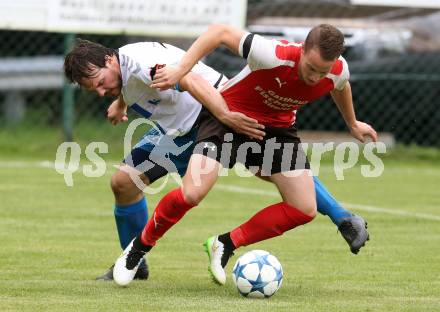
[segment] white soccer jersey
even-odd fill
[[[185,51],[171,45],[154,42],[141,42],[124,46],[119,49],[119,58],[122,80],[122,93],[125,103],[141,115],[157,123],[166,133],[176,135],[182,135],[188,132],[193,126],[198,116],[202,105],[187,92],[180,92],[176,90],[169,90],[161,91],[150,87],[156,69],[164,65],[175,65],[179,63]],[[200,62],[191,70],[202,77],[213,85],[219,80],[222,74]]]

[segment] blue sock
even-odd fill
[[[316,196],[317,205],[317,209],[319,213],[329,216],[332,221],[335,225],[339,226],[342,218],[351,216],[353,214],[343,208],[328,191],[316,176],[312,178],[314,179]]]
[[[141,233],[145,226],[147,222],[148,218],[147,203],[144,196],[139,202],[133,204],[127,205],[115,205],[114,213],[121,247],[124,249],[128,246],[132,239]]]

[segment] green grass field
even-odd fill
[[[231,229],[265,206],[280,200],[272,186],[264,182],[232,176],[221,178],[217,186],[200,206],[193,210],[162,239],[149,255],[150,279],[142,282],[136,281],[123,289],[113,283],[93,281],[116,259],[120,252],[113,217],[112,198],[109,183],[112,167],[102,178],[87,178],[79,173],[74,175],[74,187],[66,187],[62,176],[53,169],[39,166],[37,159],[13,163],[8,161],[0,161],[0,311],[440,311],[440,165],[391,159],[385,161],[385,172],[381,177],[368,179],[361,176],[359,166],[347,171],[345,181],[336,181],[329,164],[321,169],[321,179],[339,200],[368,220],[371,239],[357,256],[351,254],[345,242],[327,217],[319,215],[312,223],[279,237],[238,251],[238,255],[252,249],[265,249],[277,256],[284,268],[284,283],[277,295],[267,300],[242,298],[234,288],[230,275],[236,256],[228,264],[228,283],[222,287],[212,284],[207,271],[207,259],[201,246],[206,237]],[[150,213],[164,192],[149,197],[149,209]]]

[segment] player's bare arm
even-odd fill
[[[334,89],[331,93],[331,95],[334,101],[342,115],[349,129],[352,136],[357,139],[361,142],[365,142],[365,137],[368,136],[375,142],[377,141],[377,134],[375,130],[368,124],[357,120],[355,114],[353,105],[351,87],[349,82],[347,80],[345,87],[341,90]]]
[[[238,55],[239,53],[239,44],[242,37],[245,33],[243,30],[228,26],[219,24],[210,26],[207,31],[202,34],[192,45],[182,59],[179,64],[174,67],[165,67],[157,71],[152,84],[151,87],[163,90],[173,87],[184,75],[188,73],[197,62],[216,48],[223,44],[234,53]]]
[[[122,94],[116,99],[116,100],[111,103],[107,110],[107,119],[114,125],[116,125],[122,122],[124,122],[128,121],[127,112],[127,106],[123,99]]]
[[[265,136],[264,126],[258,123],[255,119],[247,117],[245,114],[237,112],[231,112],[221,94],[204,79],[198,75],[191,72],[186,75],[181,79],[179,84],[182,91],[187,91],[196,99],[201,103],[218,119],[224,124],[237,132],[248,136],[252,138],[261,140]]]

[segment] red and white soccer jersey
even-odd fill
[[[245,34],[241,40],[239,48],[240,55],[247,59],[248,64],[243,70],[224,85],[221,92],[231,111],[238,111],[258,120],[262,124],[277,127],[290,127],[295,123],[296,112],[301,106],[322,96],[335,89],[342,90],[349,78],[348,65],[342,56],[336,61],[329,74],[313,87],[308,85],[298,78],[298,65],[301,55],[302,44],[284,41],[270,40],[257,35]]]

